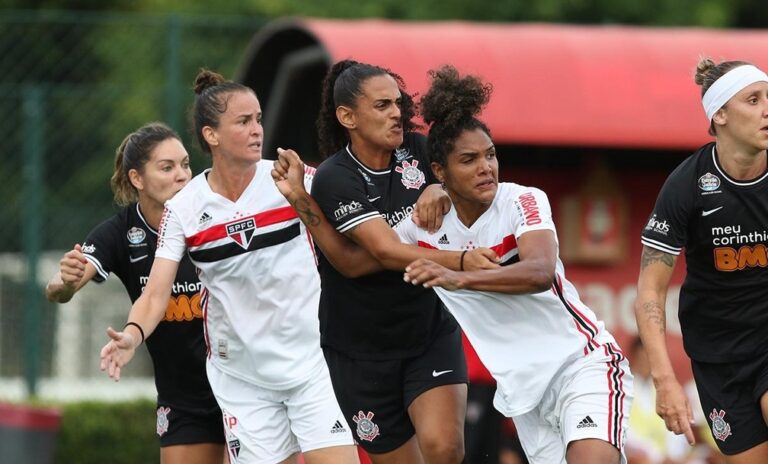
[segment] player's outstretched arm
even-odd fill
[[[178,262],[162,258],[156,258],[154,262],[145,288],[142,294],[134,303],[129,314],[127,323],[123,330],[118,332],[111,327],[107,328],[107,334],[111,339],[102,349],[100,355],[100,368],[116,381],[120,379],[122,369],[133,357],[136,349],[155,329],[164,316],[169,302],[172,287],[178,267]]]
[[[693,414],[684,390],[675,375],[666,345],[666,316],[665,311],[666,297],[677,257],[644,245],[642,252],[640,273],[638,280],[638,292],[635,304],[635,313],[639,334],[646,351],[651,369],[651,374],[656,390],[656,412],[664,421],[669,430],[679,435],[683,433],[690,444],[695,443],[692,427],[693,421]]]
[[[96,275],[96,268],[89,262],[85,258],[80,244],[76,244],[73,249],[64,254],[60,261],[60,268],[58,272],[53,275],[46,286],[45,291],[46,297],[50,302],[65,303],[71,300],[75,293],[80,289]]]

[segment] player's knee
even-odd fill
[[[465,452],[463,441],[459,436],[452,439],[448,439],[444,436],[440,437],[434,437],[419,437],[419,444],[426,463],[430,464],[435,463],[453,463],[458,464],[463,461]]]

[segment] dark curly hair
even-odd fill
[[[202,128],[206,126],[219,127],[220,115],[226,112],[227,108],[229,95],[235,92],[248,92],[255,93],[249,87],[226,79],[220,74],[210,70],[202,68],[196,76],[193,87],[196,95],[191,112],[191,118],[197,139],[204,152],[211,154],[210,147],[202,133]]]
[[[402,123],[404,134],[420,127],[411,120],[416,114],[413,97],[407,93],[405,83],[399,75],[386,68],[350,60],[342,60],[333,65],[326,74],[322,84],[321,107],[316,123],[319,149],[321,156],[326,157],[342,149],[350,139],[346,129],[338,122],[335,109],[339,106],[355,107],[357,98],[362,94],[361,88],[364,82],[370,78],[387,74],[394,78],[400,90],[402,98],[400,107],[402,116]]]
[[[492,84],[484,83],[477,77],[472,75],[460,76],[458,71],[452,65],[446,65],[434,70],[430,70],[431,84],[429,89],[420,101],[421,114],[425,122],[430,126],[427,142],[431,160],[445,166],[446,162],[446,157],[453,149],[456,138],[465,130],[481,129],[490,137],[490,131],[486,124],[475,117],[489,101],[492,90]]]

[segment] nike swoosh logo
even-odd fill
[[[453,372],[453,370],[449,370],[439,371],[433,370],[432,375],[434,377],[438,377],[444,374],[448,373]]]
[[[708,216],[709,215],[713,213],[718,211],[724,207],[722,206],[709,210],[706,210],[702,211],[702,217]]]
[[[135,263],[144,259],[148,257],[148,255],[144,255],[137,258],[131,257],[129,257],[130,263]]]
[[[382,197],[380,196],[376,196],[378,197],[371,198],[369,197],[367,198],[369,202],[372,202],[377,200]]]

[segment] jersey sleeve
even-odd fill
[[[316,168],[305,164],[304,171],[305,171],[304,178],[304,185],[307,192],[311,191],[312,185],[316,171]]]
[[[97,272],[93,279],[94,281],[99,283],[107,280],[110,273],[117,269],[120,263],[124,261],[122,258],[125,252],[125,248],[122,243],[122,236],[121,229],[116,218],[112,218],[102,223],[96,227],[87,235],[85,240],[82,245],[82,250],[86,259],[96,268]]]
[[[529,187],[516,192],[512,200],[512,229],[515,236],[519,237],[527,232],[539,230],[550,230],[555,232],[555,226],[552,216],[551,207],[546,194],[542,190],[535,188]]]
[[[155,256],[158,258],[163,258],[178,262],[182,259],[187,247],[183,228],[180,220],[177,214],[167,205],[166,206],[159,226],[157,247]]]
[[[363,184],[365,181],[363,176],[340,164],[332,164],[319,167],[312,182],[311,195],[316,201],[331,224],[341,233],[345,232],[369,220],[381,217],[381,214],[368,198]]]
[[[401,221],[396,225],[394,229],[400,238],[401,242],[408,244],[418,244],[418,233],[419,229],[413,221],[412,215],[407,217],[407,218]]]
[[[686,192],[685,188],[677,188],[681,185],[682,169],[677,169],[667,179],[661,189],[652,212],[641,234],[641,241],[643,245],[677,256],[683,248],[687,234],[687,219],[693,207],[693,196]]]

